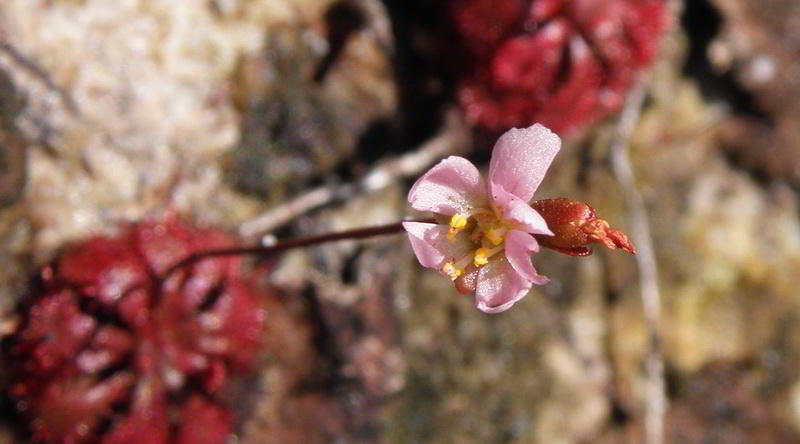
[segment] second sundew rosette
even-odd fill
[[[548,282],[548,278],[538,274],[532,264],[531,254],[539,250],[539,245],[533,235],[553,236],[544,219],[529,203],[561,145],[559,137],[544,126],[536,124],[524,129],[511,129],[500,137],[494,146],[490,163],[487,184],[474,164],[462,157],[450,156],[433,167],[416,182],[409,192],[408,201],[414,209],[435,213],[438,223],[407,222],[403,224],[408,234],[414,253],[421,264],[451,278],[460,292],[475,294],[476,307],[485,313],[498,313],[508,309],[527,294],[533,284],[541,285]]]

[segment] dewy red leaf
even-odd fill
[[[195,395],[188,400],[184,405],[181,412],[182,417],[192,418],[184,424],[180,431],[176,440],[176,444],[211,444],[222,443],[226,441],[228,435],[225,431],[230,429],[232,419],[229,411],[221,407],[202,398],[201,396]],[[196,424],[202,424],[202,427],[193,426]]]
[[[165,391],[159,379],[149,375],[140,378],[132,393],[132,399],[129,403],[129,409],[125,418],[120,418],[111,431],[102,438],[102,444],[126,444],[131,443],[164,444],[169,443],[170,435]],[[192,418],[186,418],[191,424]]]
[[[135,224],[114,237],[98,237],[69,247],[53,265],[46,267],[22,314],[23,321],[16,332],[5,341],[4,352],[10,365],[11,393],[21,414],[30,419],[30,428],[36,440],[53,443],[223,443],[232,423],[230,411],[216,396],[231,376],[249,369],[260,352],[265,328],[264,295],[236,256],[208,258],[183,267],[160,286],[155,276],[191,253],[235,246],[233,239],[218,230],[196,230],[172,216],[165,221]],[[201,420],[203,433],[192,430]]]
[[[522,0],[507,1],[480,0],[448,0],[448,9],[461,41],[466,62],[460,74],[459,100],[469,120],[490,131],[499,133],[512,127],[523,127],[538,121],[562,135],[619,109],[638,72],[655,58],[662,35],[668,24],[666,5],[663,0]]]

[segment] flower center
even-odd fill
[[[450,219],[447,239],[451,242],[455,242],[458,234],[463,230],[474,227],[469,235],[469,239],[476,248],[461,258],[445,263],[441,270],[454,280],[466,273],[466,269],[471,265],[478,268],[489,263],[491,258],[504,250],[505,237],[509,230],[508,226],[492,211],[487,209],[476,209],[472,215],[466,214],[455,214]]]

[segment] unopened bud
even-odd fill
[[[611,227],[607,221],[597,218],[594,208],[585,203],[565,198],[558,198],[535,201],[530,205],[541,214],[554,236],[535,235],[540,245],[574,256],[585,256],[591,254],[592,250],[588,244],[595,243],[601,243],[610,249],[620,248],[632,254],[636,252],[635,247],[624,233]]]

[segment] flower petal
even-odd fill
[[[457,213],[468,213],[470,209],[485,204],[486,200],[486,188],[483,180],[478,170],[471,162],[464,158],[456,156],[450,156],[433,167],[414,184],[409,192],[408,199],[413,208],[422,211],[427,211],[450,216]]]
[[[499,184],[490,183],[490,193],[493,207],[499,218],[507,222],[510,222],[514,229],[519,229],[529,233],[548,235],[552,236],[553,234],[543,217],[527,203],[511,193],[507,191]]]
[[[505,252],[507,259],[516,272],[526,279],[537,285],[543,285],[550,281],[548,278],[538,274],[532,264],[530,253],[539,251],[539,246],[536,240],[530,234],[517,230],[512,230],[506,235],[505,246]]]
[[[561,142],[558,136],[539,123],[524,129],[512,129],[503,134],[498,140],[494,147],[489,170],[489,182],[500,185],[506,190],[525,202],[529,202],[537,189],[553,159],[560,149]]]
[[[515,270],[507,260],[504,258],[500,260],[495,260],[481,267],[477,278],[476,293],[476,307],[486,313],[498,313],[509,309],[512,305],[526,296],[533,283],[526,279]]]
[[[460,233],[453,241],[449,241],[447,237],[449,226],[417,222],[404,222],[403,226],[407,232],[414,252],[421,265],[441,271],[442,266],[447,262],[454,261],[470,253],[473,246],[466,233]]]

